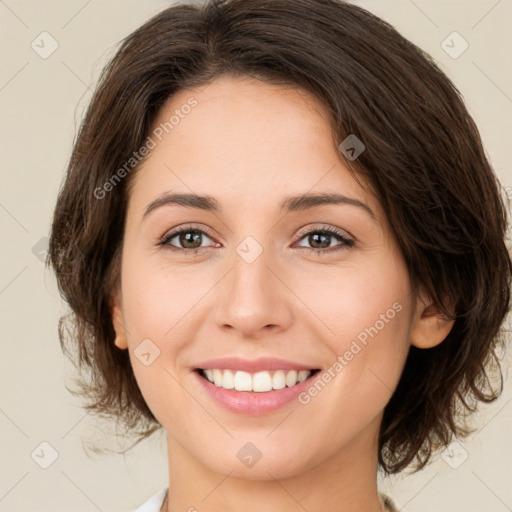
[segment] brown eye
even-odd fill
[[[308,241],[312,246],[314,248],[321,249],[330,247],[330,243],[333,236],[329,234],[318,232],[311,234],[307,235]]]
[[[195,228],[181,228],[183,229],[176,230],[166,235],[159,243],[159,245],[167,247],[174,250],[189,251],[197,252],[199,250],[208,247],[208,245],[202,245],[206,238],[212,240],[205,231]]]
[[[325,227],[325,228],[310,230],[301,234],[300,240],[305,241],[310,244],[310,247],[299,245],[298,246],[318,254],[334,252],[335,251],[351,247],[354,245],[354,241],[347,236],[344,232],[332,227]],[[337,240],[339,243],[332,245],[332,240]]]
[[[183,248],[188,249],[193,249],[201,247],[202,235],[199,231],[183,231],[177,235],[176,235],[179,241]]]

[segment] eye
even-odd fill
[[[301,232],[299,236],[299,241],[305,241],[311,244],[313,247],[307,247],[299,244],[297,247],[318,254],[330,253],[354,246],[354,240],[348,237],[346,233],[336,228],[329,226]],[[212,235],[207,230],[198,228],[193,226],[186,226],[166,234],[158,243],[159,246],[163,246],[176,251],[183,251],[189,253],[196,253],[211,246],[203,243],[208,239],[212,240]],[[220,243],[214,242],[214,247],[220,247]],[[333,239],[338,241],[338,244],[332,245]]]
[[[165,235],[158,245],[167,247],[170,249],[180,251],[185,251],[195,253],[209,246],[207,245],[203,245],[204,237],[212,239],[206,230],[197,228],[191,226],[187,226],[173,231]],[[174,243],[180,244],[182,246],[175,247]],[[171,242],[176,238],[176,242]]]
[[[298,246],[320,255],[321,254],[330,253],[354,246],[354,240],[348,237],[348,235],[342,231],[336,228],[329,226],[319,228],[300,233],[300,241],[304,240],[312,245],[312,247]],[[333,239],[338,240],[339,244],[332,246]]]

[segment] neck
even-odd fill
[[[162,508],[165,512],[206,509],[210,512],[229,512],[243,510],[247,512],[260,512],[262,508],[269,512],[281,512],[294,509],[319,510],[326,512],[380,512],[384,510],[377,488],[377,450],[378,432],[381,419],[380,415],[355,438],[327,458],[314,464],[309,461],[294,472],[287,472],[286,476],[277,478],[271,475],[279,473],[279,468],[260,465],[260,474],[254,479],[240,478],[233,475],[234,471],[222,473],[215,471],[203,464],[171,436],[167,435],[169,468],[169,494]],[[258,463],[264,462],[264,457]]]

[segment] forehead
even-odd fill
[[[203,114],[216,118],[220,122],[226,118],[238,117],[242,119],[250,115],[256,124],[255,129],[263,119],[271,119],[274,123],[280,119],[281,123],[276,123],[276,129],[285,126],[290,131],[290,124],[296,124],[297,134],[306,122],[311,126],[315,124],[314,120],[323,121],[328,120],[329,112],[325,107],[314,95],[294,84],[282,85],[275,85],[256,78],[245,76],[222,75],[206,85],[198,87],[180,89],[169,98],[160,111],[154,124],[163,123],[169,119],[169,114],[184,106],[192,96],[196,99]],[[198,108],[194,106],[193,111],[197,112]]]
[[[166,129],[166,123],[174,116],[172,129],[162,135],[168,142],[183,146],[184,150],[191,146],[195,147],[200,144],[203,156],[211,151],[217,156],[225,149],[229,149],[224,156],[227,160],[231,156],[242,161],[251,158],[273,157],[266,162],[269,166],[282,155],[289,157],[291,152],[304,153],[307,148],[320,145],[324,147],[331,142],[332,137],[327,110],[308,92],[296,87],[271,85],[250,77],[239,77],[223,76],[204,87],[182,90],[170,97],[159,113],[153,127],[153,130]],[[186,108],[190,101],[195,101],[197,105],[192,108]]]
[[[224,76],[203,87],[180,90],[169,98],[156,117],[151,132],[156,144],[134,178],[134,185],[146,198],[159,192],[176,189],[182,192],[206,193],[226,202],[237,196],[239,203],[247,205],[257,199],[260,205],[267,200],[275,205],[285,195],[328,191],[356,195],[361,199],[371,200],[366,190],[357,183],[345,167],[333,139],[329,112],[311,93],[296,87],[271,85],[253,78]]]

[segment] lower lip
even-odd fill
[[[193,371],[200,384],[203,388],[215,401],[229,410],[236,413],[257,416],[271,413],[283,407],[297,398],[298,395],[312,385],[316,378],[322,372],[318,372],[304,381],[293,386],[267,392],[253,392],[229,390],[217,386],[201,376],[197,371]]]

